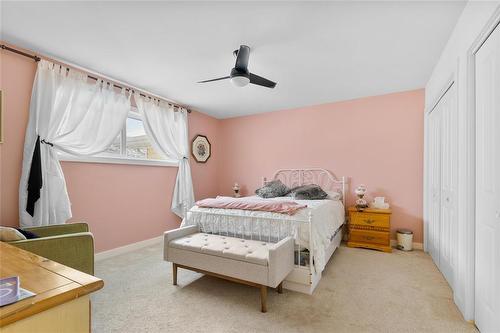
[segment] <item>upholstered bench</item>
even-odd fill
[[[177,285],[177,268],[183,268],[232,281],[260,288],[261,296],[261,311],[266,313],[267,287],[277,288],[278,292],[282,294],[282,282],[293,269],[294,243],[293,239],[288,237],[277,243],[269,243],[261,241],[244,239],[204,233],[200,233],[197,226],[191,226],[164,232],[164,260],[168,261],[173,263],[173,284]]]

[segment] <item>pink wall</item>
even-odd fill
[[[422,210],[423,132],[424,90],[411,91],[296,109],[222,120],[218,140],[223,143],[224,153],[219,158],[219,167],[218,172],[220,193],[230,194],[232,184],[237,180],[243,187],[244,193],[252,193],[261,183],[263,176],[271,177],[274,171],[281,168],[321,167],[328,169],[337,175],[350,177],[350,188],[349,203],[353,203],[352,189],[361,183],[367,185],[370,197],[381,195],[386,197],[393,207],[392,230],[402,227],[413,229],[416,242],[422,242]]]
[[[180,221],[170,210],[171,199],[177,168],[106,164],[62,162],[72,206],[74,220],[84,220],[88,222],[95,238],[97,252],[102,251],[161,235],[163,231],[179,226]],[[18,226],[18,190],[22,161],[22,154],[31,90],[36,69],[35,61],[1,50],[1,88],[4,92],[4,143],[0,145],[0,225]],[[192,161],[192,171],[196,197],[201,198],[215,195],[217,186],[216,170],[218,153],[216,149],[207,164],[198,164]],[[217,130],[218,120],[200,113],[194,112],[190,115],[190,138],[197,134],[204,134],[209,137],[214,147],[218,146]]]
[[[233,181],[241,182],[244,192],[251,193],[260,185],[262,176],[271,177],[275,169],[297,167],[322,167],[351,178],[351,188],[361,183],[368,185],[370,196],[379,195],[387,196],[393,207],[393,228],[408,227],[415,231],[415,241],[422,242],[422,182],[423,128],[423,90],[412,91],[245,117],[220,120],[195,112],[190,115],[190,139],[197,133],[208,135],[214,149],[212,156],[206,164],[191,163],[196,199],[220,194],[230,194]],[[102,251],[158,236],[164,231],[178,226],[179,220],[169,210],[177,168],[106,164],[62,162],[72,204],[74,220],[84,220],[89,223],[96,240],[96,251]],[[22,150],[32,84],[36,68],[32,60],[0,50],[0,82],[4,95],[4,143],[0,145],[0,224],[18,226],[18,188],[22,158]]]
[[[0,163],[0,181],[1,185],[0,204],[0,221],[1,225],[18,226],[18,189],[21,170],[25,128],[28,120],[28,110],[30,101],[31,89],[36,68],[35,62],[27,58],[18,56],[4,51],[0,51],[0,67],[1,89],[3,92],[3,117],[4,143],[0,144],[1,148]]]

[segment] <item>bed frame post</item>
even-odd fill
[[[346,179],[343,175],[341,178],[342,186],[342,201],[345,209],[347,210],[346,203]]]
[[[185,200],[183,203],[183,218],[186,219],[187,222],[187,214],[188,212],[187,203]]]
[[[308,216],[309,236],[309,266],[312,273],[313,267],[313,230],[312,221],[313,215],[311,211],[309,211]]]

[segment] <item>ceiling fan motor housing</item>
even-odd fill
[[[250,81],[250,74],[248,70],[241,70],[234,68],[233,67],[230,74],[231,82],[237,86],[242,87],[247,85]]]

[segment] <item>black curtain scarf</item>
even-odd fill
[[[27,189],[28,191],[26,210],[33,218],[34,214],[34,210],[36,201],[40,198],[40,191],[43,185],[42,172],[41,160],[40,147],[40,136],[38,136],[36,141],[31,163]]]

